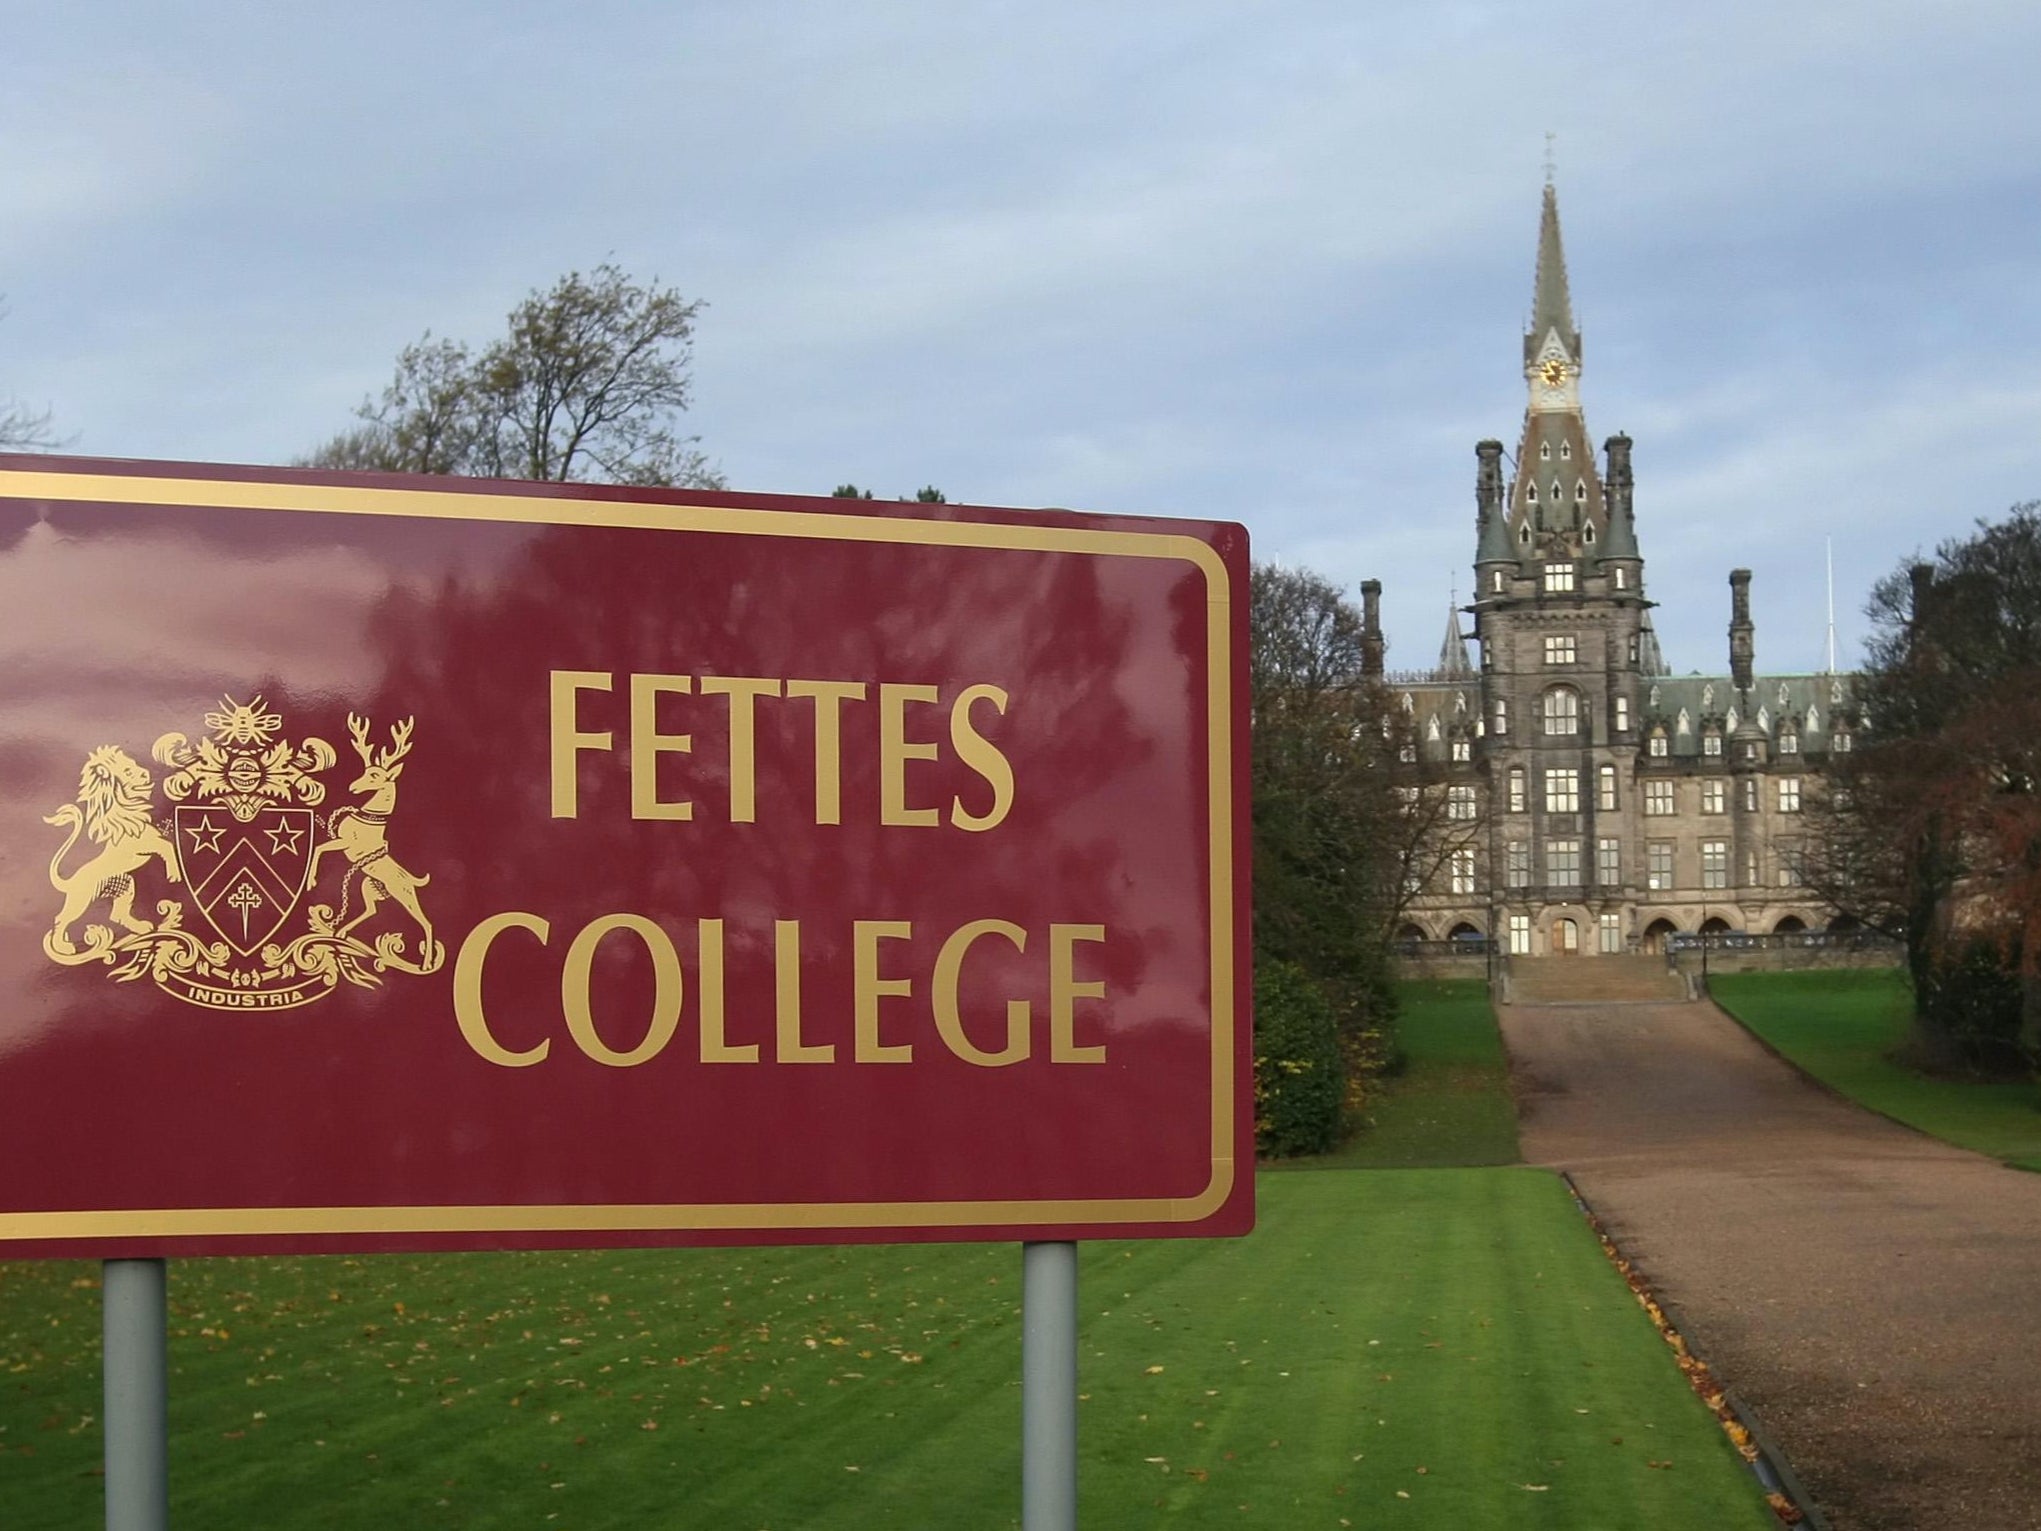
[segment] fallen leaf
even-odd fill
[[[1164,1365],[1149,1365],[1145,1370],[1145,1375],[1154,1375],[1163,1373],[1165,1369]]]

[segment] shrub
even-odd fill
[[[2017,943],[2008,946],[1988,937],[1974,937],[1959,944],[1953,942],[1930,958],[1925,974],[1917,983],[1917,1011],[1923,1033],[1940,1057],[1934,1060],[1992,1072],[2018,1072],[2022,1065],[2020,1042],[2023,997]]]
[[[1345,1092],[1345,1066],[1337,1015],[1321,988],[1301,968],[1287,962],[1260,964],[1255,975],[1255,1116],[1257,1151],[1266,1157],[1281,1157],[1328,1152],[1339,1141]]]

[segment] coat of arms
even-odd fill
[[[346,788],[360,800],[321,814],[336,750],[316,737],[295,745],[281,736],[284,721],[258,699],[245,705],[228,698],[204,720],[212,735],[193,742],[177,732],[157,738],[150,755],[173,771],[160,785],[171,812],[156,818],[152,773],[118,745],[101,746],[86,757],[77,798],[45,819],[70,831],[51,859],[50,879],[63,901],[43,944],[47,956],[62,964],[107,963],[122,982],[148,977],[168,993],[211,1008],[288,1008],[321,998],[341,982],[376,987],[388,971],[431,973],[445,960],[418,892],[430,881],[396,861],[387,839],[405,757],[412,747],[413,718],[392,725],[386,747],[372,742],[370,720],[350,714],[349,733],[364,770]],[[82,833],[94,850],[84,861],[63,869]],[[146,883],[154,893],[153,920],[135,912]],[[186,899],[210,932],[186,924]],[[319,901],[323,866],[332,901]],[[88,922],[103,905],[105,923]]]

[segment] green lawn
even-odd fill
[[[1716,1002],[1805,1071],[1859,1103],[1944,1140],[2031,1170],[2041,1170],[2041,1088],[2030,1080],[1981,1081],[1925,1076],[1895,1061],[1894,1054],[1909,1038],[1911,997],[1899,973],[1890,970],[1810,973],[1715,975],[1709,985]]]
[[[173,1262],[171,1266],[173,1519],[182,1526],[837,1528],[1012,1525],[1018,1515],[1018,1257],[1014,1245]],[[1679,1531],[1768,1526],[1758,1492],[1553,1176],[1525,1169],[1263,1176],[1261,1226],[1248,1240],[1086,1245],[1082,1279],[1082,1504],[1088,1526],[1640,1527]],[[0,1263],[0,1520],[12,1531],[100,1524],[96,1265]]]
[[[1367,1123],[1333,1154],[1292,1162],[1298,1168],[1392,1168],[1502,1165],[1520,1160],[1514,1105],[1508,1090],[1506,1061],[1485,983],[1479,980],[1412,980],[1399,985],[1401,1011],[1396,1032],[1405,1062],[1399,1074],[1380,1080],[1366,1111]]]

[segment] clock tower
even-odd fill
[[[1531,320],[1521,344],[1527,401],[1511,482],[1503,484],[1501,442],[1479,445],[1475,615],[1487,725],[1481,761],[1488,775],[1487,864],[1494,869],[1497,924],[1521,914],[1520,932],[1558,912],[1571,938],[1600,950],[1624,950],[1634,938],[1634,891],[1645,875],[1633,819],[1636,766],[1651,654],[1642,562],[1632,521],[1630,441],[1621,435],[1608,441],[1606,479],[1588,434],[1577,390],[1584,348],[1571,308],[1555,190],[1549,179],[1544,188]]]

